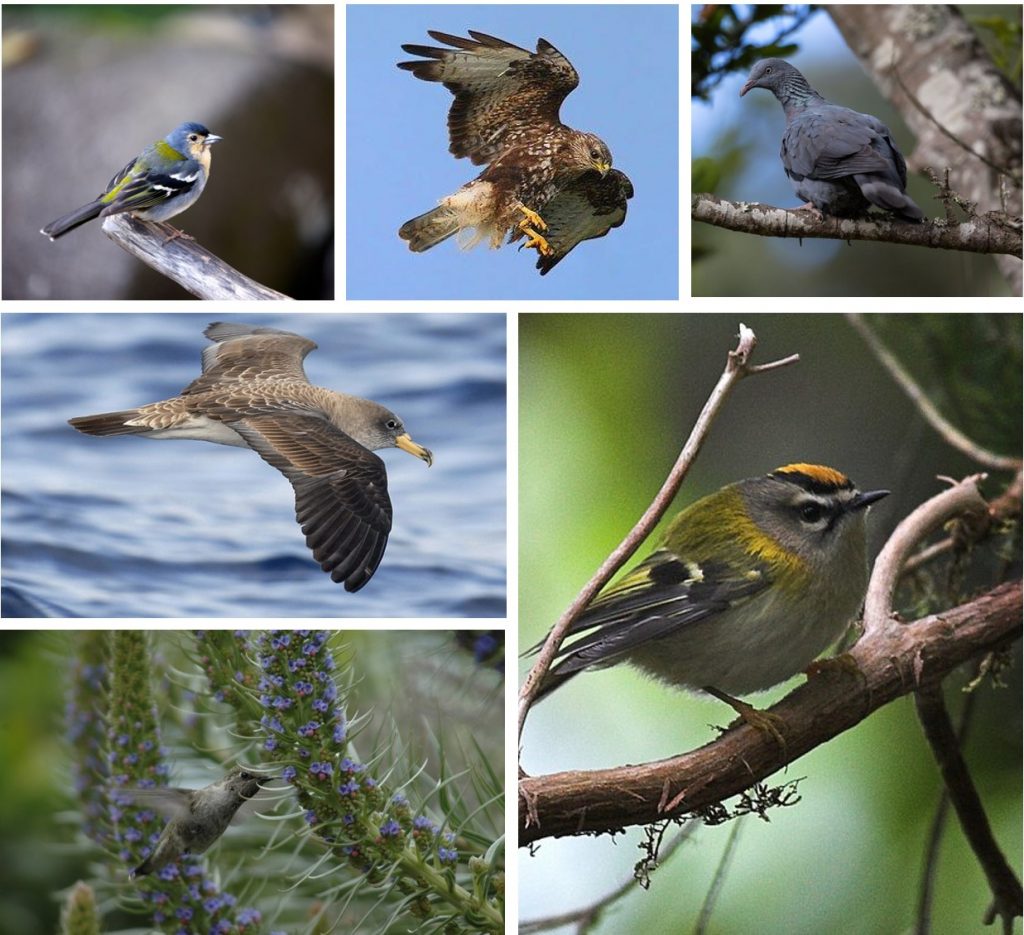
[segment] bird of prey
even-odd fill
[[[175,397],[126,410],[72,418],[68,423],[82,433],[99,436],[134,435],[156,439],[192,439],[251,449],[288,478],[294,488],[296,516],[309,547],[322,569],[349,591],[357,591],[369,581],[382,559],[393,520],[384,461],[373,451],[396,446],[431,464],[432,453],[412,440],[400,418],[381,404],[309,384],[302,361],[318,345],[310,339],[286,331],[237,323],[216,322],[203,332],[214,343],[202,352],[202,373]]]
[[[455,96],[448,118],[451,153],[486,167],[478,177],[439,202],[439,206],[404,223],[398,233],[414,252],[423,252],[457,233],[466,248],[486,239],[496,249],[506,237],[538,252],[537,268],[544,276],[580,242],[602,236],[623,223],[633,188],[628,176],[612,167],[612,156],[606,144],[597,135],[572,129],[561,122],[558,112],[563,101],[579,82],[578,74],[567,58],[545,39],[538,39],[536,53],[480,32],[469,30],[470,39],[429,30],[429,35],[451,49],[405,44],[403,50],[422,59],[397,64],[422,80],[441,83]]]

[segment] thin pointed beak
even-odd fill
[[[414,441],[407,432],[395,438],[395,442],[396,446],[409,453],[425,461],[430,467],[432,464],[432,454],[430,450],[421,446]]]
[[[847,509],[851,512],[859,511],[889,495],[891,491],[885,490],[876,490],[857,494],[850,502]]]
[[[222,136],[214,134],[209,134],[205,140],[206,145],[211,145],[222,140],[223,138]]]

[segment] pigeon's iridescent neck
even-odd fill
[[[774,89],[775,93],[787,116],[794,114],[805,109],[813,102],[825,102],[825,99],[808,84],[802,75],[790,75],[780,86]]]

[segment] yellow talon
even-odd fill
[[[528,208],[524,205],[520,204],[517,208],[525,215],[519,225],[520,229],[527,233],[527,225],[531,225],[536,228],[542,231],[547,229],[547,224],[536,212]]]
[[[536,248],[541,255],[548,256],[553,255],[555,251],[541,234],[529,227],[520,225],[520,230],[529,237],[522,247],[531,248]]]

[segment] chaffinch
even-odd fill
[[[40,232],[54,240],[91,219],[127,212],[145,221],[161,223],[187,209],[201,194],[209,177],[211,161],[211,145],[221,139],[200,123],[188,122],[180,125],[163,139],[152,144],[111,179],[104,192],[93,201],[46,225]]]

